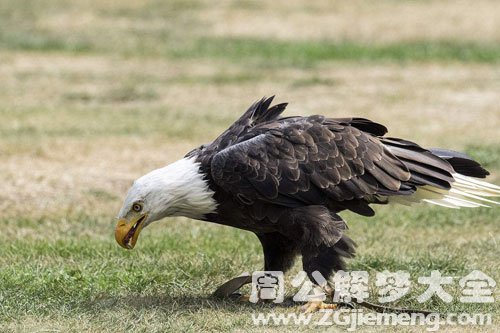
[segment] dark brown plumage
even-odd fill
[[[344,268],[343,258],[354,256],[354,243],[344,234],[347,226],[337,213],[347,209],[365,216],[375,215],[369,204],[385,204],[393,198],[410,199],[420,187],[431,193],[450,190],[456,171],[468,176],[483,178],[489,173],[465,155],[445,150],[427,150],[412,142],[395,138],[384,137],[387,131],[384,126],[362,118],[343,118],[333,119],[318,115],[306,117],[280,117],[287,104],[279,104],[271,107],[272,97],[255,102],[243,116],[213,142],[190,152],[187,156],[193,157],[199,162],[216,200],[219,204],[216,212],[205,216],[206,220],[236,227],[254,232],[262,243],[266,270],[286,270],[291,266],[296,255],[301,254],[304,270],[309,274],[316,270],[327,277],[335,270]]]

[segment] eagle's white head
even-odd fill
[[[216,208],[216,202],[213,196],[214,192],[210,190],[204,176],[200,171],[199,164],[192,158],[184,158],[165,167],[152,171],[136,180],[128,192],[123,205],[118,215],[118,221],[115,232],[116,241],[124,248],[131,249],[135,246],[138,236],[142,229],[152,222],[168,216],[183,216],[200,220],[204,215],[214,212]]]

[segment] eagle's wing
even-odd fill
[[[216,184],[245,204],[251,204],[257,201],[264,201],[291,207],[322,204],[341,209],[350,209],[364,215],[373,215],[373,210],[367,205],[381,196],[412,194],[416,188],[407,182],[411,177],[408,168],[396,157],[372,134],[364,132],[357,127],[368,126],[377,134],[383,134],[385,128],[375,126],[367,120],[359,120],[351,125],[352,119],[333,120],[318,115],[305,118],[299,117],[285,118],[264,123],[250,129],[233,144],[213,155],[211,159],[211,175]]]
[[[200,162],[210,164],[211,156],[220,151],[236,143],[252,129],[260,124],[278,119],[282,112],[286,109],[287,103],[282,103],[272,106],[271,106],[274,96],[268,98],[264,97],[260,100],[252,104],[245,113],[211,143],[209,144],[203,145],[187,153],[186,157],[194,156],[201,157],[208,159]]]

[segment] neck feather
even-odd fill
[[[200,170],[200,165],[192,158],[183,158],[163,168],[155,170],[137,180],[138,183],[142,183],[146,186],[152,186],[156,188],[154,197],[150,198],[155,221],[167,216],[183,216],[196,219],[201,219],[206,215],[212,213],[216,210],[217,203],[213,197],[214,192],[209,188],[206,180]]]

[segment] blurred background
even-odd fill
[[[253,102],[265,95],[277,95],[275,102],[290,102],[286,115],[321,114],[332,117],[361,116],[387,125],[391,136],[407,138],[428,147],[445,147],[467,152],[492,171],[491,181],[499,184],[500,156],[500,1],[460,1],[305,1],[208,1],[200,0],[140,1],[94,0],[86,1],[36,0],[0,1],[0,216],[2,228],[0,235],[0,318],[11,330],[40,328],[114,331],[125,329],[164,330],[169,328],[234,330],[247,327],[252,308],[215,304],[205,298],[219,282],[243,271],[262,268],[258,241],[252,234],[184,219],[158,223],[143,232],[136,251],[124,252],[113,241],[114,219],[130,182],[148,171],[181,158],[190,149],[215,138]],[[455,274],[466,273],[475,265],[498,278],[498,209],[456,213],[428,207],[418,211],[397,207],[398,217],[383,206],[373,221],[349,215],[353,237],[362,245],[352,267],[368,269],[411,269],[417,273],[436,267]]]

